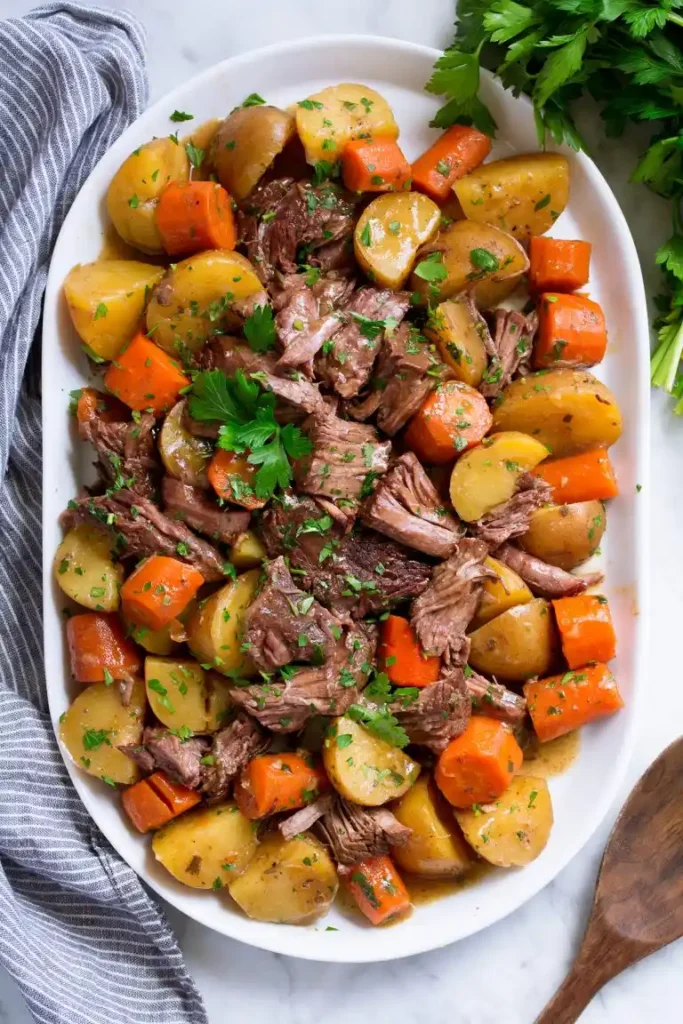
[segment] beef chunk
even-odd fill
[[[457,667],[444,670],[437,681],[421,689],[413,697],[409,695],[393,702],[390,706],[391,711],[406,731],[412,743],[423,745],[437,754],[443,751],[452,739],[458,736],[466,729],[471,713],[471,701],[462,670]]]
[[[281,674],[282,678],[243,686],[230,686],[230,694],[235,703],[244,708],[264,726],[274,732],[287,733],[299,731],[313,715],[335,716],[344,714],[350,705],[357,702],[374,658],[376,643],[376,628],[363,624],[359,624],[343,635],[337,643],[333,655],[323,666],[298,668],[292,665]]]
[[[533,341],[538,325],[538,318],[535,311],[526,316],[520,312],[501,308],[494,311],[494,335],[492,340],[488,330],[482,336],[491,359],[479,389],[486,398],[495,398],[507,386],[514,377],[528,373]]]
[[[329,811],[335,798],[332,794],[324,794],[311,803],[290,815],[279,823],[278,827],[283,838],[289,840],[311,828],[321,817]]]
[[[259,353],[254,352],[244,341],[228,336],[221,335],[208,341],[199,354],[197,360],[201,370],[220,370],[228,376],[233,376],[237,370],[241,370],[246,374],[265,371],[274,374],[277,361],[277,354],[273,352]]]
[[[489,681],[484,677],[473,671],[469,670],[465,683],[470,696],[473,714],[481,714],[505,722],[514,727],[519,726],[526,718],[527,703],[525,698],[500,684]]]
[[[228,725],[213,736],[210,754],[213,763],[203,766],[202,791],[211,802],[222,799],[227,795],[232,781],[252,758],[263,752],[269,745],[270,739],[254,719],[244,712],[238,711]]]
[[[331,849],[334,858],[340,866],[352,866],[371,857],[388,853],[391,846],[403,846],[412,834],[412,830],[400,823],[389,809],[362,807],[337,796],[329,810],[324,814],[315,826],[315,830],[319,836]]]
[[[551,565],[511,544],[505,544],[496,551],[496,557],[516,572],[530,588],[535,595],[551,599],[574,596],[584,592],[589,587],[598,585],[604,579],[601,573],[590,574],[584,577],[578,577],[558,567]]]
[[[266,580],[245,613],[244,630],[251,657],[258,669],[269,672],[295,661],[324,662],[333,657],[342,632],[342,623],[312,596],[307,594],[296,586],[284,560],[281,556],[265,565]]]
[[[79,421],[79,435],[96,448],[98,455],[98,464],[104,480],[112,492],[124,487],[141,496],[151,497],[155,494],[156,480],[161,471],[153,433],[156,418],[150,413],[143,413],[137,421],[111,422],[104,419],[96,408],[92,408],[91,414],[87,420]]]
[[[322,381],[344,398],[354,398],[367,383],[379,351],[385,332],[377,322],[388,323],[391,330],[395,330],[409,308],[409,298],[408,293],[366,287],[357,291],[347,304],[343,314],[345,323],[334,335],[329,347],[316,361],[316,372]]]
[[[463,532],[451,513],[443,506],[437,491],[418,459],[411,451],[400,456],[378,484],[374,492],[361,506],[360,517],[365,524],[401,543],[434,557],[446,558],[453,553]]]
[[[313,359],[325,342],[331,338],[340,328],[340,320],[337,311],[353,289],[353,282],[346,277],[334,274],[324,276],[309,286],[306,282],[309,276],[300,274],[287,276],[277,299],[279,310],[276,317],[276,327],[280,343],[284,350],[278,364],[281,369],[301,367],[309,377],[313,375]]]
[[[265,388],[275,394],[277,401],[275,412],[276,419],[281,423],[301,421],[305,416],[324,410],[325,406],[324,400],[320,393],[318,385],[311,383],[296,373],[292,378],[275,376],[266,372],[261,379]]]
[[[155,554],[169,555],[197,568],[207,581],[223,579],[224,560],[219,551],[206,541],[199,538],[183,523],[169,519],[158,507],[148,500],[125,489],[116,493],[115,498],[106,496],[83,498],[71,502],[59,519],[66,530],[81,522],[96,522],[109,528],[115,539],[117,551],[120,557],[140,559]]]
[[[295,475],[298,487],[305,493],[322,496],[330,499],[339,507],[351,509],[351,519],[355,513],[358,499],[369,491],[375,479],[387,470],[391,448],[391,441],[380,442],[377,431],[372,427],[340,419],[327,405],[322,411],[315,413],[305,421],[302,428],[313,443],[313,453],[297,461]]]
[[[137,763],[146,775],[156,770],[163,770],[173,781],[193,789],[198,788],[202,781],[202,771],[201,758],[208,752],[209,743],[204,737],[193,737],[183,742],[166,728],[145,728],[141,745],[123,745],[118,748]]]
[[[470,646],[464,633],[477,609],[483,580],[494,575],[483,563],[488,553],[487,546],[480,540],[465,538],[459,542],[457,549],[449,559],[434,568],[430,585],[413,603],[411,614],[412,622],[423,650],[430,655],[443,655],[446,664],[462,665],[466,661]]]
[[[238,535],[248,529],[251,516],[248,511],[222,508],[203,491],[166,475],[162,483],[162,498],[165,512],[170,519],[185,522],[194,529],[216,541],[232,544]]]
[[[552,488],[543,481],[529,473],[524,473],[519,478],[516,493],[509,500],[498,505],[485,515],[469,525],[471,532],[493,548],[498,547],[510,539],[525,534],[529,528],[531,516],[534,511],[552,500]]]

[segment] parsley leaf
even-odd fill
[[[395,717],[385,708],[376,709],[353,703],[348,709],[347,714],[351,719],[363,725],[371,732],[389,744],[401,748],[407,746],[409,742],[408,735]]]
[[[266,104],[266,100],[261,97],[258,93],[252,93],[242,102],[241,107],[243,108],[247,108]]]
[[[269,352],[276,344],[276,334],[273,311],[271,305],[255,306],[253,313],[245,321],[243,331],[252,351],[259,353]]]
[[[441,252],[437,251],[430,254],[415,267],[414,272],[417,276],[431,283],[439,283],[446,279],[448,272],[446,267],[443,263],[443,257]]]
[[[194,119],[194,115],[176,109],[170,116],[170,120],[173,122],[183,122],[188,121]]]
[[[370,340],[374,340],[378,335],[384,331],[393,331],[397,325],[397,319],[390,317],[380,320],[375,320],[355,312],[351,312],[351,317],[359,324],[360,332],[364,337]]]
[[[196,169],[200,168],[203,162],[205,155],[205,150],[195,146],[192,142],[187,142],[184,147],[189,160],[192,166]]]

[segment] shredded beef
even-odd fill
[[[443,505],[436,489],[416,456],[411,452],[407,452],[398,458],[391,468],[379,482],[371,496],[362,503],[359,515],[365,524],[401,543],[434,557],[446,558],[453,553],[463,532],[453,516]]]
[[[88,420],[79,421],[79,435],[96,448],[98,455],[98,464],[104,480],[111,488],[120,489],[124,487],[143,497],[151,497],[155,494],[156,481],[160,473],[160,464],[153,432],[156,417],[150,413],[143,413],[137,421],[107,422],[97,409],[93,408]]]
[[[528,373],[534,337],[538,327],[538,318],[535,311],[526,316],[520,312],[501,308],[494,311],[494,335],[492,340],[488,330],[482,336],[491,360],[479,388],[480,392],[487,398],[495,398],[514,378]]]
[[[471,712],[471,701],[461,668],[455,667],[445,670],[437,681],[421,689],[415,694],[394,701],[390,706],[391,711],[406,731],[412,743],[423,745],[437,754],[444,750],[450,741],[464,731],[469,721]]]
[[[465,538],[460,541],[454,554],[447,560],[434,568],[430,585],[412,604],[411,620],[423,650],[430,655],[443,655],[446,664],[462,665],[467,659],[469,644],[465,632],[476,611],[480,597],[483,580],[494,575],[483,563],[488,553],[487,546],[480,540]]]
[[[524,473],[519,478],[516,493],[509,500],[498,505],[478,520],[469,524],[471,532],[494,549],[510,539],[524,534],[528,531],[532,513],[552,500],[552,488],[548,484],[529,473]]]
[[[162,483],[162,496],[164,510],[170,519],[184,522],[192,528],[216,541],[232,544],[237,536],[248,529],[251,516],[248,511],[222,508],[203,491],[166,475]]]
[[[278,362],[280,369],[300,367],[309,377],[313,375],[313,359],[325,342],[331,338],[340,328],[339,309],[346,301],[353,290],[354,282],[347,277],[331,272],[310,285],[305,282],[310,275],[288,275],[284,280],[276,301],[279,310],[276,317],[276,327],[280,343],[284,351]]]
[[[210,754],[214,762],[203,766],[201,789],[210,802],[222,799],[227,795],[232,781],[251,759],[264,751],[269,745],[270,739],[255,720],[242,711],[238,711],[227,726],[213,736]]]
[[[322,816],[328,812],[335,798],[332,794],[324,794],[311,803],[290,815],[279,823],[278,827],[282,836],[287,840],[293,839],[296,835],[304,832],[311,828]]]
[[[473,714],[481,714],[507,723],[514,727],[519,725],[525,720],[527,709],[527,703],[525,698],[502,685],[488,680],[470,669],[465,682],[471,701]]]
[[[371,857],[388,853],[391,846],[403,846],[412,835],[412,830],[400,823],[388,809],[363,807],[337,796],[329,810],[325,812],[314,827],[318,835],[331,849],[335,861],[341,866],[353,866]]]
[[[241,370],[246,374],[265,371],[271,373],[275,372],[277,360],[277,354],[273,352],[259,353],[254,352],[243,340],[221,335],[208,341],[199,354],[197,360],[201,370],[220,370],[228,376],[234,376],[237,370]]]
[[[159,508],[148,500],[124,489],[112,497],[105,496],[81,498],[71,503],[59,519],[66,530],[80,522],[95,522],[108,527],[114,536],[119,557],[140,559],[155,554],[169,555],[197,568],[207,581],[223,579],[224,559],[216,548],[200,538],[181,522],[169,519]]]
[[[319,386],[299,377],[297,379],[275,376],[266,372],[262,378],[263,386],[273,392],[278,400],[274,414],[280,423],[291,422],[298,422],[306,416],[324,410],[325,402],[319,390]]]
[[[511,544],[505,544],[495,552],[496,558],[502,561],[517,573],[537,596],[553,599],[578,595],[591,586],[596,586],[604,579],[601,573],[590,574],[584,577],[576,576],[558,567],[551,565]]]
[[[183,742],[166,728],[144,728],[141,745],[123,745],[118,748],[135,762],[146,775],[156,770],[162,770],[174,781],[189,788],[195,789],[200,786],[202,779],[202,771],[201,758],[208,752],[209,742],[203,737],[193,737]]]

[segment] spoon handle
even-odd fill
[[[537,1018],[534,1024],[574,1024],[595,994],[600,989],[607,979],[587,969],[578,957],[570,972],[562,985]]]

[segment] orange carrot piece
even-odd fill
[[[380,643],[380,652],[383,668],[392,683],[401,686],[425,687],[436,681],[439,677],[441,666],[441,657],[428,657],[423,653],[410,622],[399,616],[391,615],[381,624]]]
[[[77,402],[76,414],[79,425],[89,422],[95,414],[106,423],[126,421],[130,414],[124,405],[115,398],[93,388],[87,387],[82,389]]]
[[[554,600],[553,604],[564,655],[570,669],[577,669],[590,662],[607,662],[614,658],[616,653],[616,637],[612,622],[608,601],[604,596],[583,594],[577,596]]]
[[[135,411],[151,409],[157,416],[168,410],[176,401],[181,390],[190,384],[190,380],[181,371],[176,361],[139,331],[133,338],[127,347],[109,367],[104,377],[104,382],[109,391]]]
[[[485,716],[473,716],[463,733],[452,741],[439,757],[435,772],[435,781],[447,800],[455,807],[465,808],[477,803],[486,803],[498,798],[507,788],[514,773],[522,765],[523,753],[509,727],[504,723]]]
[[[91,683],[103,681],[126,680],[138,675],[142,669],[142,660],[134,643],[126,637],[118,616],[114,614],[91,612],[71,616],[67,622],[66,631],[72,676],[80,683]]]
[[[254,489],[254,478],[258,469],[248,462],[246,455],[227,451],[222,449],[217,449],[207,470],[207,476],[210,483],[220,498],[250,510],[263,507],[268,499],[261,499],[256,496]]]
[[[144,833],[160,827],[201,801],[200,795],[194,791],[171,782],[163,772],[156,772],[147,778],[125,789],[122,795],[123,808],[133,824],[140,832]]]
[[[347,189],[356,192],[382,192],[406,190],[410,188],[411,176],[411,168],[400,148],[394,139],[382,135],[367,139],[356,139],[348,142],[344,148],[341,160],[343,182]]]
[[[600,305],[581,295],[554,293],[542,293],[538,306],[539,328],[534,344],[533,362],[536,369],[551,367],[559,363],[564,364],[589,366],[599,363],[604,357],[607,344],[607,334],[604,315]]]
[[[450,196],[453,183],[479,166],[488,155],[491,149],[491,138],[471,127],[456,125],[449,129],[412,164],[413,189],[426,194],[439,203],[446,201]]]
[[[234,249],[237,237],[231,197],[220,184],[210,181],[192,181],[183,183],[170,182],[161,194],[156,210],[156,222],[165,251],[171,256],[188,256],[207,249]]]
[[[345,875],[347,889],[364,915],[375,925],[383,924],[407,913],[411,907],[410,896],[403,881],[390,858],[385,855],[379,855],[365,860],[349,868]]]
[[[574,455],[543,463],[534,470],[534,475],[548,483],[553,489],[553,501],[557,504],[568,504],[593,500],[605,500],[617,496],[619,492],[616,478],[606,449],[598,448]]]
[[[126,618],[132,622],[153,630],[161,629],[182,613],[204,582],[204,577],[197,569],[169,556],[153,555],[140,564],[127,579],[121,589],[122,610]]]
[[[406,444],[426,463],[439,465],[453,462],[458,455],[479,443],[492,426],[492,416],[485,398],[475,389],[460,381],[449,381],[430,394],[410,422],[405,433]]]
[[[528,703],[528,710],[536,733],[540,742],[547,742],[576,729],[598,718],[610,715],[624,706],[615,678],[605,664],[586,665],[578,671],[570,671],[564,674],[530,682],[524,685],[523,690]]]
[[[306,805],[330,786],[323,768],[308,755],[304,757],[296,753],[266,754],[255,757],[244,768],[234,790],[235,799],[242,813],[250,819],[257,819],[280,811],[297,809]]]
[[[531,236],[529,247],[530,266],[528,276],[530,290],[536,293],[545,292],[571,292],[584,287],[589,280],[592,245],[587,241],[559,239],[542,236]]]

